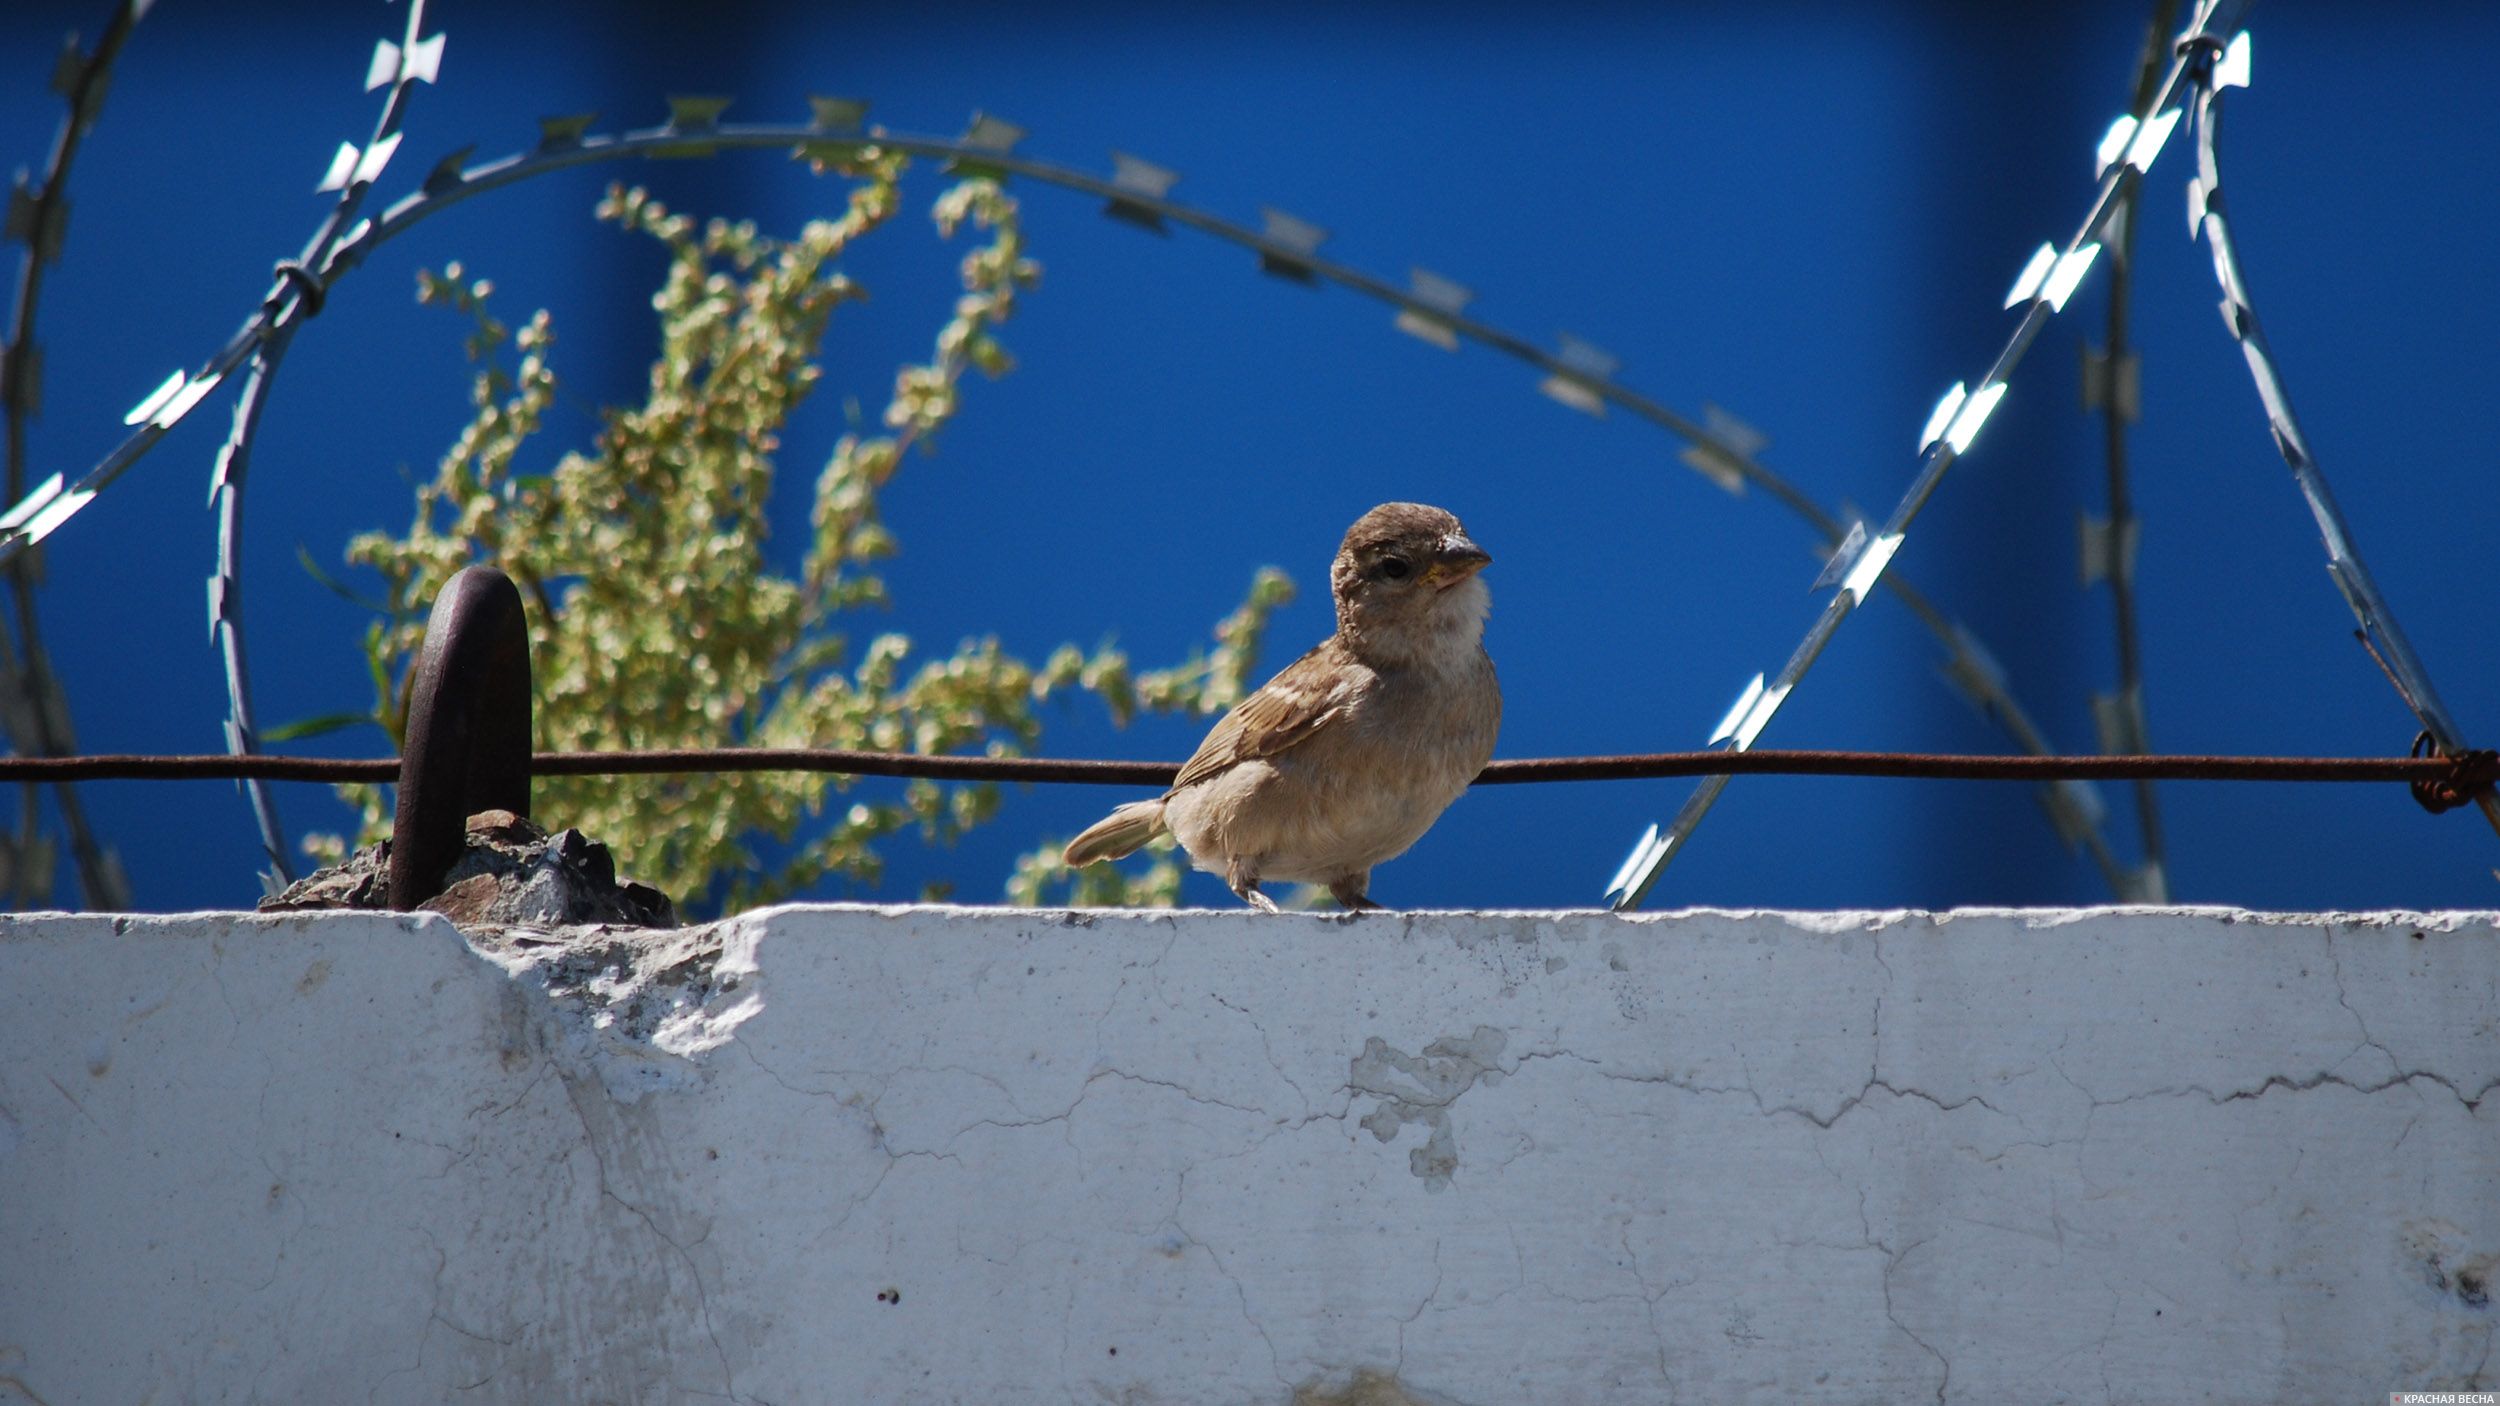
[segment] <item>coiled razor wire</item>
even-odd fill
[[[2188,185],[2188,214],[2192,233],[2202,234],[2211,251],[2225,325],[2240,346],[2266,415],[2272,437],[2315,521],[2327,553],[2327,571],[2359,623],[2359,638],[2379,661],[2439,754],[2458,757],[2471,750],[2362,558],[2350,529],[2302,432],[2252,302],[2226,217],[2219,158],[2223,94],[2230,87],[2246,87],[2250,77],[2250,39],[2243,31],[2225,45],[2212,27],[2205,27],[2180,44],[2180,56],[2193,72],[2197,172]],[[2500,830],[2500,800],[2487,789],[2472,797],[2496,830]]]
[[[2107,582],[2119,678],[2115,691],[2094,694],[2091,701],[2100,750],[2107,755],[2150,751],[2135,584],[2135,564],[2140,533],[2133,507],[2127,460],[2127,428],[2140,418],[2141,363],[2128,338],[2143,173],[2130,166],[2122,169],[2120,201],[2105,240],[2109,257],[2104,345],[2083,347],[2082,401],[2086,410],[2099,412],[2102,423],[2107,511],[2105,517],[2084,516],[2079,525],[2082,586]],[[2169,899],[2163,831],[2154,781],[2140,777],[2132,780],[2141,858],[2118,893],[2129,901],[2160,903]],[[2144,110],[2153,98],[2172,48],[2177,0],[2155,0],[2129,111]]]
[[[1713,405],[1698,422],[1618,382],[1616,357],[1567,332],[1552,352],[1464,312],[1473,291],[1422,268],[1412,268],[1407,289],[1318,255],[1327,230],[1270,207],[1258,231],[1170,199],[1179,173],[1118,151],[1110,179],[1014,154],[1024,129],[984,113],[954,139],[863,129],[867,103],[851,98],[813,97],[808,124],[724,124],[725,97],[674,97],[665,125],[604,136],[588,132],[594,113],[544,118],[537,148],[470,167],[466,146],[435,164],[416,192],[391,205],[379,219],[350,223],[366,192],[397,151],[408,88],[438,72],[445,36],[422,37],[422,4],[413,3],[402,41],[379,43],[366,86],[391,88],[373,138],[363,146],[342,145],[322,188],[341,190],[341,199],[300,259],[284,266],[264,305],[196,373],[175,373],[126,417],[134,432],[73,485],[57,474],[0,516],[0,565],[56,530],[131,466],[248,358],[253,364],[211,487],[219,509],[219,569],[209,583],[212,626],[224,657],[230,707],[226,741],[236,756],[256,751],[241,615],[241,500],[260,411],[287,344],[330,287],[383,243],[439,210],[496,188],[572,166],[636,156],[709,156],[726,149],[792,149],[834,156],[872,146],[1014,175],[1105,199],[1108,214],[1160,231],[1168,221],[1252,250],[1266,272],[1305,283],[1331,282],[1392,305],[1399,329],[1447,349],[1469,339],[1542,370],[1541,392],[1592,415],[1616,406],[1687,441],[1681,461],[1732,494],[1754,485],[1808,524],[1840,561],[1864,541],[1864,523],[1844,524],[1756,457],[1767,441],[1759,432]],[[1881,580],[1947,650],[1944,676],[2027,752],[2045,756],[2053,750],[2012,693],[2002,668],[1972,634],[1899,577]],[[2051,791],[2051,814],[2064,838],[2088,852],[2114,891],[2126,892],[2127,874],[2100,833],[2098,801],[2079,788]],[[273,802],[258,777],[245,781],[276,879],[293,876]]]
[[[2051,317],[2061,310],[2100,252],[2099,235],[2117,209],[2132,173],[2147,172],[2183,114],[2174,104],[2189,81],[2190,57],[2184,49],[2173,56],[2152,100],[2114,124],[2100,146],[2101,176],[2085,218],[2062,247],[2043,243],[2019,275],[2006,301],[2008,308],[2022,307],[2022,316],[1975,390],[1959,381],[1939,400],[1920,435],[1920,467],[1882,530],[1868,537],[1854,531],[1817,585],[1839,588],[1776,676],[1755,675],[1708,740],[1736,752],[1748,751],[1845,621],[1885,573],[1912,523],[1951,467],[1969,448],[2007,390],[2009,379]],[[1605,887],[1616,909],[1637,908],[1724,790],[1729,777],[1714,774],[1699,785],[1664,831],[1652,824]],[[2236,29],[2251,0],[2200,0],[2189,33],[2204,35]],[[2079,780],[2057,782],[2051,815],[2096,814],[2101,802]]]
[[[6,489],[12,502],[25,492],[26,431],[40,404],[40,348],[34,336],[44,269],[61,254],[69,208],[65,187],[82,140],[100,113],[112,68],[130,31],[147,13],[153,0],[121,0],[90,53],[82,56],[73,34],[58,57],[50,84],[68,108],[42,176],[31,183],[22,171],[9,193],[5,235],[26,244],[10,328],[0,347],[0,413],[6,420]],[[0,714],[19,749],[45,755],[68,754],[75,746],[68,705],[43,644],[31,559],[11,559],[0,573],[7,585],[15,629],[15,650],[0,655]],[[129,885],[117,855],[93,836],[75,790],[65,783],[55,786],[56,808],[87,906],[107,911],[129,906]],[[7,884],[10,907],[22,907],[48,883],[50,866],[40,838],[37,792],[30,783],[23,792],[17,836],[9,846]]]

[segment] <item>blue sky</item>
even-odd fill
[[[730,119],[803,119],[809,93],[860,94],[896,130],[950,134],[981,108],[1030,128],[1024,153],[1104,172],[1117,147],[1182,171],[1176,196],[1243,223],[1271,204],[1331,229],[1328,254],[1394,282],[1417,264],[1473,287],[1482,317],[1547,346],[1566,329],[1621,357],[1623,382],[1692,415],[1720,403],[1770,435],[1764,460],[1827,505],[1883,514],[1913,474],[1918,429],[1944,386],[1980,375],[2011,325],[2002,294],[2032,247],[2069,232],[2091,196],[2091,148],[2125,100],[2143,20],[2130,6],[2046,5],[928,7],[476,5],[430,7],[450,45],[375,199],[397,199],[446,151],[525,148],[541,114],[601,109],[603,129],[656,122],[667,93],[736,93]],[[894,624],[937,652],[984,632],[1031,658],[1112,634],[1146,663],[1184,654],[1267,563],[1305,587],[1272,636],[1271,668],[1326,632],[1325,563],[1347,521],[1380,500],[1414,497],[1454,509],[1495,556],[1490,644],[1507,688],[1504,757],[1696,747],[1748,679],[1784,660],[1820,606],[1807,531],[1759,494],[1734,499],[1678,464],[1679,442],[1621,414],[1595,420],[1536,394],[1530,370],[1476,345],[1451,354],[1395,332],[1377,303],[1264,277],[1241,249],[1109,221],[1082,195],[1019,183],[1044,281],[1006,335],[1021,368],[968,390],[962,418],[892,489]],[[2500,533],[2490,231],[2500,220],[2500,10],[2460,2],[2412,11],[2398,45],[2362,10],[2284,0],[2255,10],[2255,87],[2233,97],[2225,163],[2248,275],[2307,428],[2375,570],[2471,738],[2500,737],[2488,546]],[[585,405],[632,395],[650,351],[653,257],[588,213],[608,179],[645,181],[679,207],[793,229],[834,195],[774,153],[558,174],[435,218],[352,274],[296,343],[256,457],[244,581],[260,713],[269,722],[365,706],[360,614],[307,577],[296,551],[333,565],[350,534],[407,520],[407,476],[426,474],[465,413],[458,325],[413,305],[414,271],[456,259],[496,280],[507,316],[552,307],[568,391]],[[83,471],[119,438],[123,410],[224,341],[326,209],[312,189],[337,144],[370,130],[365,59],[403,13],[386,5],[163,4],[135,33],[75,177],[68,248],[47,282],[34,474]],[[2134,438],[2148,710],[2156,750],[2394,755],[2414,725],[2357,645],[2186,230],[2184,140],[2153,171],[2136,274],[2146,416]],[[2075,398],[2080,341],[2099,337],[2106,277],[2096,272],[2032,352],[1979,448],[1948,478],[1894,564],[2000,656],[2022,701],[2062,749],[2093,749],[2089,696],[2116,677],[2107,595],[2077,585],[2076,516],[2102,508],[2099,431]],[[2018,784],[1740,779],[1653,896],[1652,905],[1869,906],[2095,902],[2108,892]],[[43,617],[87,751],[217,751],[224,703],[202,604],[215,546],[205,486],[228,403],[216,397],[48,545]],[[2163,786],[2172,891],[2182,900],[2283,908],[2491,905],[2500,841],[2471,813],[2428,817],[2396,788]],[[1466,797],[1373,887],[1392,906],[1587,905],[1645,825],[1675,811],[1688,782],[1491,788]],[[1761,744],[1995,751],[2007,744],[1938,679],[1939,651],[1898,606],[1881,600],[1847,626]],[[945,314],[953,256],[916,212],[852,262],[874,297],[836,320],[824,394],[786,438],[784,477],[802,491],[829,451],[846,395],[872,406]],[[241,906],[257,895],[249,813],[227,785],[105,783],[83,793],[148,910]],[[954,852],[896,854],[889,897],[941,875],[984,902],[1037,834],[1071,832],[1129,792],[1046,786]],[[98,27],[107,7],[39,0],[0,13],[0,132],[18,164],[39,165],[59,118],[44,82],[63,29]],[[1049,754],[1181,758],[1201,729],[1169,719],[1117,731],[1080,706],[1050,719]],[[295,833],[343,822],[323,788],[280,788]],[[2112,845],[2139,852],[2127,795],[2105,787]],[[370,731],[318,743],[344,755],[382,750]]]

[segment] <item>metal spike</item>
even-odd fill
[[[56,677],[47,671],[42,677],[35,691],[35,704],[42,712],[47,733],[65,750],[75,749],[74,730],[67,698]]]
[[[2044,281],[2058,259],[2054,245],[2044,242],[2038,246],[2006,295],[2003,306],[2009,310],[2038,296]]]
[[[469,157],[476,149],[475,144],[469,144],[448,153],[433,166],[423,180],[421,189],[428,195],[437,195],[461,185],[463,170]]]
[[[1966,453],[1975,439],[1976,435],[2002,399],[2007,389],[2007,382],[1994,380],[1959,402],[1949,425],[1943,432],[1943,439],[1956,455]]]
[[[2213,72],[2213,81],[2216,88],[2238,87],[2245,88],[2249,86],[2251,77],[2251,43],[2249,31],[2241,30],[2230,42]]]
[[[95,497],[95,489],[81,489],[61,493],[29,518],[19,530],[27,546],[38,545]]]
[[[344,189],[357,164],[359,150],[354,144],[342,142],[335,152],[332,162],[316,187],[316,194]]]
[[[77,34],[64,35],[63,45],[57,57],[49,81],[50,90],[64,98],[74,97],[87,65],[87,59],[80,49]]]
[[[206,577],[208,612],[209,638],[213,644],[219,631],[229,619],[234,583],[231,577],[222,572]]]
[[[981,150],[1008,153],[1029,134],[1024,127],[977,110],[970,125],[958,140],[964,145]]]
[[[2094,783],[2071,778],[2051,783],[2040,788],[2040,801],[2061,838],[2071,850],[2079,848],[2098,827],[2106,812],[2106,806]]]
[[[2131,424],[2139,421],[2141,414],[2141,367],[2139,355],[2131,350],[2122,354],[2114,363],[2105,351],[2086,344],[2082,353],[2081,397],[2084,409],[2093,410],[2114,407],[2122,420]]]
[[[178,370],[125,416],[125,424],[134,427],[147,422],[161,428],[170,428],[219,383],[221,376],[207,373],[193,379]]]
[[[2360,624],[2366,629],[2374,629],[2377,624],[2374,613],[2362,592],[2348,574],[2343,562],[2330,558],[2325,564],[2331,580]],[[0,527],[5,527],[5,521],[0,519]]]
[[[2139,685],[2109,693],[2094,693],[2091,702],[2099,748],[2104,755],[2134,755],[2144,752],[2146,733]]]
[[[9,196],[5,217],[0,217],[0,238],[33,246],[36,241],[42,206],[28,175],[21,171],[17,175]]]
[[[811,110],[811,125],[815,130],[834,135],[849,135],[861,130],[869,105],[867,100],[843,97],[811,95],[808,99]]]
[[[369,184],[378,178],[398,148],[403,138],[403,133],[393,132],[378,140],[366,150],[357,165],[353,179],[357,184]]]
[[[1459,350],[1459,338],[1453,322],[1475,296],[1472,289],[1425,269],[1411,266],[1409,272],[1410,295],[1415,303],[1423,305],[1402,307],[1393,322],[1397,329],[1449,351]]]
[[[1758,672],[1708,737],[1707,744],[1713,746],[1732,736],[1765,694],[1766,676]]]
[[[1699,473],[1727,492],[1740,496],[1746,491],[1747,481],[1743,469],[1716,444],[1705,442],[1689,445],[1679,452],[1678,458],[1681,463]]]
[[[370,147],[361,150],[351,143],[342,143],[316,191],[325,192],[344,189],[348,186],[369,184],[379,176],[397,150],[404,134],[393,132],[378,139]]]
[[[598,114],[594,111],[573,114],[543,117],[539,121],[541,135],[538,150],[545,151],[578,146]]]
[[[57,845],[48,835],[38,835],[27,844],[22,859],[26,872],[26,890],[30,898],[39,904],[51,897],[58,860]]]
[[[1938,401],[1919,435],[1919,451],[1923,454],[1938,441],[1957,416],[1968,398],[1966,382],[1956,381]]]
[[[2140,522],[2132,516],[2114,528],[2108,519],[2085,513],[2078,516],[2080,584],[2087,588],[2105,579],[2132,584],[2140,535]]]
[[[187,382],[187,373],[177,370],[125,414],[124,425],[134,427],[147,422],[165,405],[171,402]]]
[[[2119,885],[2119,896],[2122,902],[2152,905],[2166,904],[2171,901],[2164,866],[2156,859],[2122,872]]]
[[[379,41],[369,67],[364,86],[367,92],[399,82],[436,82],[446,39],[445,33],[438,33],[430,38],[421,40],[404,50],[387,39]]]
[[[1538,386],[1539,391],[1565,405],[1593,416],[1604,417],[1605,401],[1597,387],[1611,380],[1620,365],[1619,359],[1594,344],[1567,332],[1557,334],[1556,360],[1562,369],[1546,377]]]
[[[1603,890],[1604,896],[1611,897],[1628,891],[1628,886],[1635,875],[1652,857],[1652,850],[1659,845],[1660,827],[1653,821]]]
[[[1901,546],[1904,539],[1901,533],[1884,533],[1871,539],[1859,554],[1841,584],[1841,591],[1850,597],[1852,606],[1863,602],[1872,588]]]
[[[2050,304],[2052,312],[2062,312],[2069,298],[2092,267],[2102,247],[2098,242],[2087,242],[2058,257],[2044,279],[2039,295]]]
[[[396,81],[401,71],[401,52],[398,45],[388,39],[377,40],[363,88],[369,92]]]
[[[1745,462],[1767,445],[1769,439],[1754,427],[1713,404],[1705,404],[1705,431],[1710,438],[1690,444],[1678,453],[1679,461],[1731,494],[1740,496],[1746,492],[1748,475]]]
[[[56,472],[37,485],[4,514],[0,514],[0,534],[15,531],[61,494],[65,482],[63,474]]]
[[[1273,207],[1262,206],[1263,237],[1267,246],[1260,250],[1260,268],[1269,274],[1316,286],[1316,275],[1309,261],[1330,233],[1326,229]]]
[[[1942,670],[1947,681],[1984,712],[1994,708],[2007,695],[2007,676],[2002,666],[1968,630],[1957,622],[1953,627],[1954,651]]]
[[[2112,122],[2096,148],[2095,174],[2105,172],[2125,154],[2137,131],[2137,120],[2132,114],[2122,114]]]
[[[1868,534],[1866,523],[1862,520],[1853,521],[1843,540],[1830,555],[1810,590],[1819,591],[1839,584],[1854,565],[1865,546]]]
[[[1759,454],[1769,443],[1768,436],[1752,425],[1715,404],[1704,403],[1704,425],[1712,436],[1737,454],[1750,458]]]
[[[2183,107],[2173,107],[2142,122],[2127,145],[2125,160],[2139,172],[2148,171],[2186,111]]]
[[[13,374],[17,398],[16,411],[29,423],[39,417],[41,405],[42,352],[39,344],[30,341],[13,347],[0,347],[0,383],[6,383]]]
[[[1120,191],[1147,201],[1163,201],[1179,178],[1178,172],[1115,149],[1111,154],[1114,165],[1112,184]],[[1115,195],[1107,203],[1104,213],[1158,233],[1168,232],[1160,213],[1149,204]]]
[[[431,37],[419,40],[405,52],[402,74],[404,81],[436,82],[447,38],[446,32],[438,32]]]
[[[669,129],[674,132],[689,133],[709,132],[717,128],[720,115],[735,100],[728,96],[696,95],[669,95],[666,100],[670,111]]]

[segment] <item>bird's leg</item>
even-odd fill
[[[1342,908],[1348,911],[1381,910],[1382,906],[1366,897],[1370,871],[1365,870],[1336,879],[1329,884],[1329,891]]]
[[[1226,881],[1234,893],[1255,908],[1268,913],[1277,913],[1281,911],[1273,900],[1259,890],[1259,875],[1256,864],[1245,858],[1231,861],[1226,870]]]

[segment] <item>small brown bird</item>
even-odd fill
[[[1162,797],[1121,806],[1070,842],[1062,857],[1071,868],[1125,856],[1168,830],[1200,869],[1217,874],[1244,900],[1268,912],[1278,911],[1258,887],[1263,880],[1322,883],[1345,909],[1378,908],[1367,896],[1370,870],[1412,847],[1491,758],[1502,706],[1494,667],[1481,642],[1490,597],[1478,573],[1491,560],[1448,511],[1415,503],[1389,503],[1369,511],[1348,530],[1330,571],[1338,631],[1264,684],[1220,720]]]

